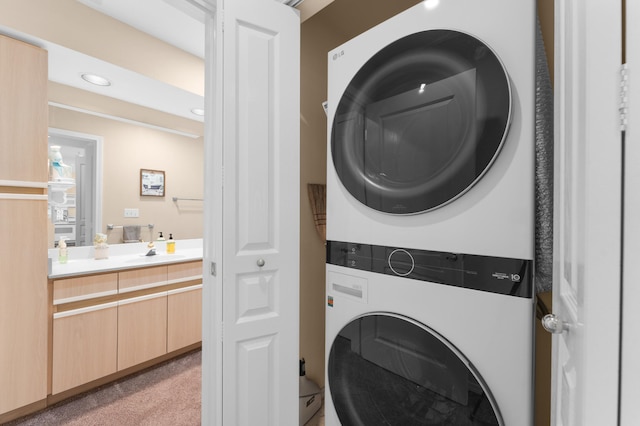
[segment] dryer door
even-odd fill
[[[470,363],[449,343],[441,336],[423,325],[405,318],[388,314],[371,314],[354,320],[342,329],[332,344],[328,365],[328,378],[331,397],[341,425],[390,425],[407,426],[418,425],[483,426],[503,424],[494,399],[479,375]]]
[[[394,42],[378,52],[358,71],[347,87],[337,107],[332,128],[331,149],[334,166],[343,185],[356,199],[375,210],[396,214],[408,214],[427,211],[447,204],[468,190],[487,170],[494,160],[504,141],[510,120],[511,94],[508,76],[498,58],[491,49],[479,40],[467,34],[449,30],[431,30],[410,35]]]

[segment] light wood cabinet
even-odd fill
[[[157,287],[167,284],[167,265],[163,265],[154,267],[130,270],[119,273],[119,292],[122,293],[148,289],[150,288]]]
[[[47,51],[37,47],[5,36],[0,35],[0,91],[0,141],[2,141],[2,154],[0,158],[0,180],[7,180],[31,182],[47,182],[48,178],[47,160],[48,104],[47,94],[48,74],[48,58]]]
[[[193,284],[189,286],[175,289],[168,291],[168,315],[167,348],[169,352],[201,341],[202,337],[202,261],[197,261],[168,265],[167,279],[169,284],[180,282]]]
[[[107,296],[118,294],[118,273],[110,273],[105,274],[63,279],[54,281],[53,286],[53,304],[56,305]]]
[[[42,254],[46,252],[46,239],[41,239],[41,230],[37,230],[29,223],[43,223],[46,219],[46,201],[18,200],[9,200],[0,198],[0,235],[12,245],[11,250],[3,250],[0,259],[0,270],[2,274],[0,281],[0,414],[5,413],[46,398],[47,392],[47,280],[47,260]],[[37,256],[26,255],[33,252],[33,247],[37,248],[35,252]]]
[[[202,284],[187,287],[168,291],[167,339],[167,350],[170,352],[178,349],[201,341],[202,337]]]
[[[47,51],[0,34],[0,232],[7,248],[2,250],[0,265],[2,276],[0,283],[0,423],[10,420],[18,409],[28,405],[46,404],[47,388],[47,338],[48,334],[47,261],[43,254],[47,249],[46,223],[47,141]]]
[[[202,261],[196,261],[194,262],[188,262],[177,264],[172,264],[168,265],[167,275],[167,279],[169,283],[192,281],[202,282]]]
[[[135,365],[165,354],[167,350],[167,291],[134,298],[118,302],[118,370],[122,370]]]
[[[201,342],[202,300],[202,262],[198,261],[157,266],[53,280],[51,287],[53,304],[51,391],[53,396],[75,388],[87,390],[86,384],[110,376],[139,365],[146,365],[154,359]]]
[[[52,383],[52,395],[117,372],[118,316],[118,302],[112,302],[105,304],[63,312],[54,314],[53,324]]]

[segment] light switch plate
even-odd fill
[[[135,218],[139,217],[139,209],[137,208],[125,208],[124,211],[124,217],[127,218]]]

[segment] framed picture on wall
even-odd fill
[[[140,196],[153,196],[164,197],[165,193],[165,172],[163,171],[144,169],[140,169]]]

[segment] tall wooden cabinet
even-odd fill
[[[37,47],[0,35],[0,239],[0,271],[2,275],[0,282],[0,424],[5,419],[5,414],[26,406],[44,405],[47,394],[47,320],[48,311],[47,288],[47,195],[47,129],[48,125],[47,86],[47,52]]]

